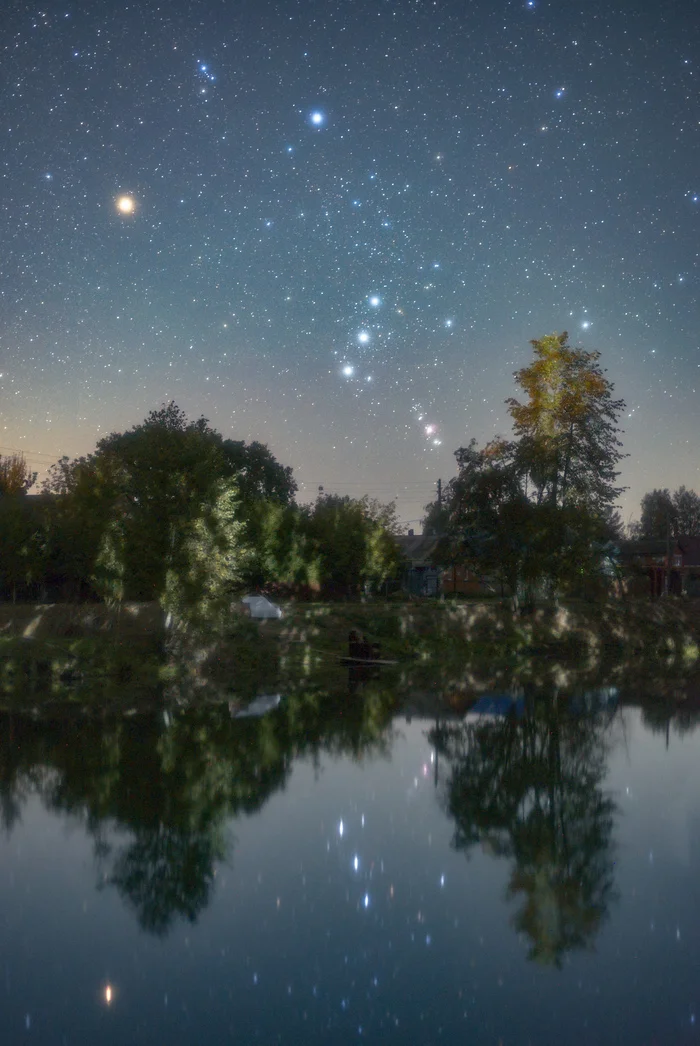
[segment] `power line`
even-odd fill
[[[31,456],[33,458],[38,458],[42,457],[49,458],[53,461],[58,460],[55,455],[45,452],[41,452],[6,446],[0,446],[0,452],[4,452],[9,451],[16,454],[20,454],[27,458]]]

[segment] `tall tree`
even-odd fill
[[[495,439],[480,450],[474,441],[455,452],[460,473],[446,487],[444,505],[440,511],[442,535],[440,553],[444,563],[463,562],[498,579],[517,605],[521,595],[532,596],[539,586],[554,594],[592,577],[602,583],[606,575],[606,565],[618,527],[611,505],[622,490],[614,484],[621,455],[617,420],[624,406],[621,400],[612,400],[612,386],[598,364],[599,354],[569,348],[566,333],[533,341],[534,362],[516,373],[516,380],[528,397],[524,403],[512,398],[506,401],[513,421],[515,440]],[[429,506],[428,518],[437,518],[434,507]]]
[[[616,486],[619,462],[622,457],[618,423],[625,402],[613,399],[613,386],[599,365],[600,354],[568,346],[568,334],[564,332],[531,341],[535,358],[529,366],[515,373],[516,381],[528,397],[523,403],[513,397],[507,400],[516,439],[512,449],[516,468],[539,504],[546,501],[555,506],[574,504],[600,512],[610,508],[624,488]]]
[[[665,539],[671,530],[675,530],[675,506],[669,490],[665,489],[655,489],[643,496],[641,504],[641,518],[636,528],[637,536],[650,539]]]
[[[675,512],[675,524],[678,536],[695,537],[700,535],[700,497],[694,490],[688,490],[685,486],[681,486],[673,493],[673,505]]]

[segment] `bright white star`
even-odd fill
[[[322,126],[325,122],[325,116],[323,112],[317,110],[310,113],[310,120],[311,124],[317,127]]]
[[[343,375],[347,377],[351,377],[354,373],[354,367],[348,364],[343,367],[342,370]],[[341,835],[342,833],[342,821],[341,823]]]
[[[365,345],[369,343],[370,339],[370,335],[368,331],[363,330],[358,333],[357,337],[358,343]]]

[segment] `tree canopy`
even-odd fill
[[[226,596],[227,591],[244,577],[250,543],[246,527],[254,504],[268,501],[283,505],[290,501],[296,488],[290,468],[280,465],[265,444],[226,440],[202,417],[192,422],[174,401],[148,414],[144,421],[125,432],[114,432],[99,441],[93,454],[71,461],[64,457],[51,468],[43,490],[55,495],[49,541],[55,573],[84,584],[89,578],[94,589],[106,599],[159,599],[169,612],[198,618]]]
[[[675,538],[700,536],[700,495],[682,485],[672,495],[668,488],[654,489],[643,496],[641,503],[641,519],[632,528],[633,536],[652,539],[664,539],[670,534]]]
[[[535,357],[530,365],[516,372],[515,379],[527,398],[506,400],[513,424],[514,439],[496,438],[479,450],[475,440],[455,452],[459,473],[446,487],[443,507],[427,506],[429,518],[440,518],[442,537],[440,552],[444,563],[465,562],[474,569],[495,577],[514,599],[544,583],[551,593],[583,577],[601,576],[607,551],[620,528],[612,507],[622,488],[616,485],[621,451],[617,421],[625,405],[612,397],[613,387],[598,363],[601,354],[570,348],[566,332],[531,341]]]

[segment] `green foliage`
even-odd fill
[[[326,594],[357,597],[361,591],[378,589],[386,579],[395,576],[399,568],[401,557],[395,538],[397,526],[394,506],[381,504],[368,498],[354,499],[347,496],[320,495],[306,515],[305,528],[310,548],[310,560],[314,567],[316,575],[313,579]]]
[[[292,588],[297,588],[310,585],[316,577],[316,568],[306,527],[306,515],[295,506],[267,500],[259,500],[244,506],[245,533],[249,554],[244,565],[244,575],[249,587],[258,588],[271,584]]]
[[[50,573],[65,580],[69,589],[77,595],[88,579],[93,588],[108,601],[160,599],[170,615],[193,624],[219,608],[233,584],[242,580],[246,557],[243,551],[259,539],[267,505],[284,511],[296,488],[290,469],[279,464],[265,445],[224,440],[203,417],[192,423],[173,401],[127,432],[110,434],[99,442],[93,455],[73,461],[63,457],[50,471],[43,490],[53,496],[46,541]],[[270,554],[255,552],[264,563]],[[255,570],[255,556],[248,556],[250,567]]]
[[[41,516],[34,503],[38,499],[28,498],[18,492],[0,497],[0,590],[6,598],[16,599],[17,594],[41,577],[44,563]]]
[[[226,609],[230,603],[232,587],[240,580],[240,562],[242,554],[239,542],[243,525],[237,521],[238,493],[234,480],[219,480],[209,492],[209,498],[190,519],[181,523],[173,538],[172,550],[161,600],[164,610],[179,624],[201,629],[215,625],[222,628]]]

